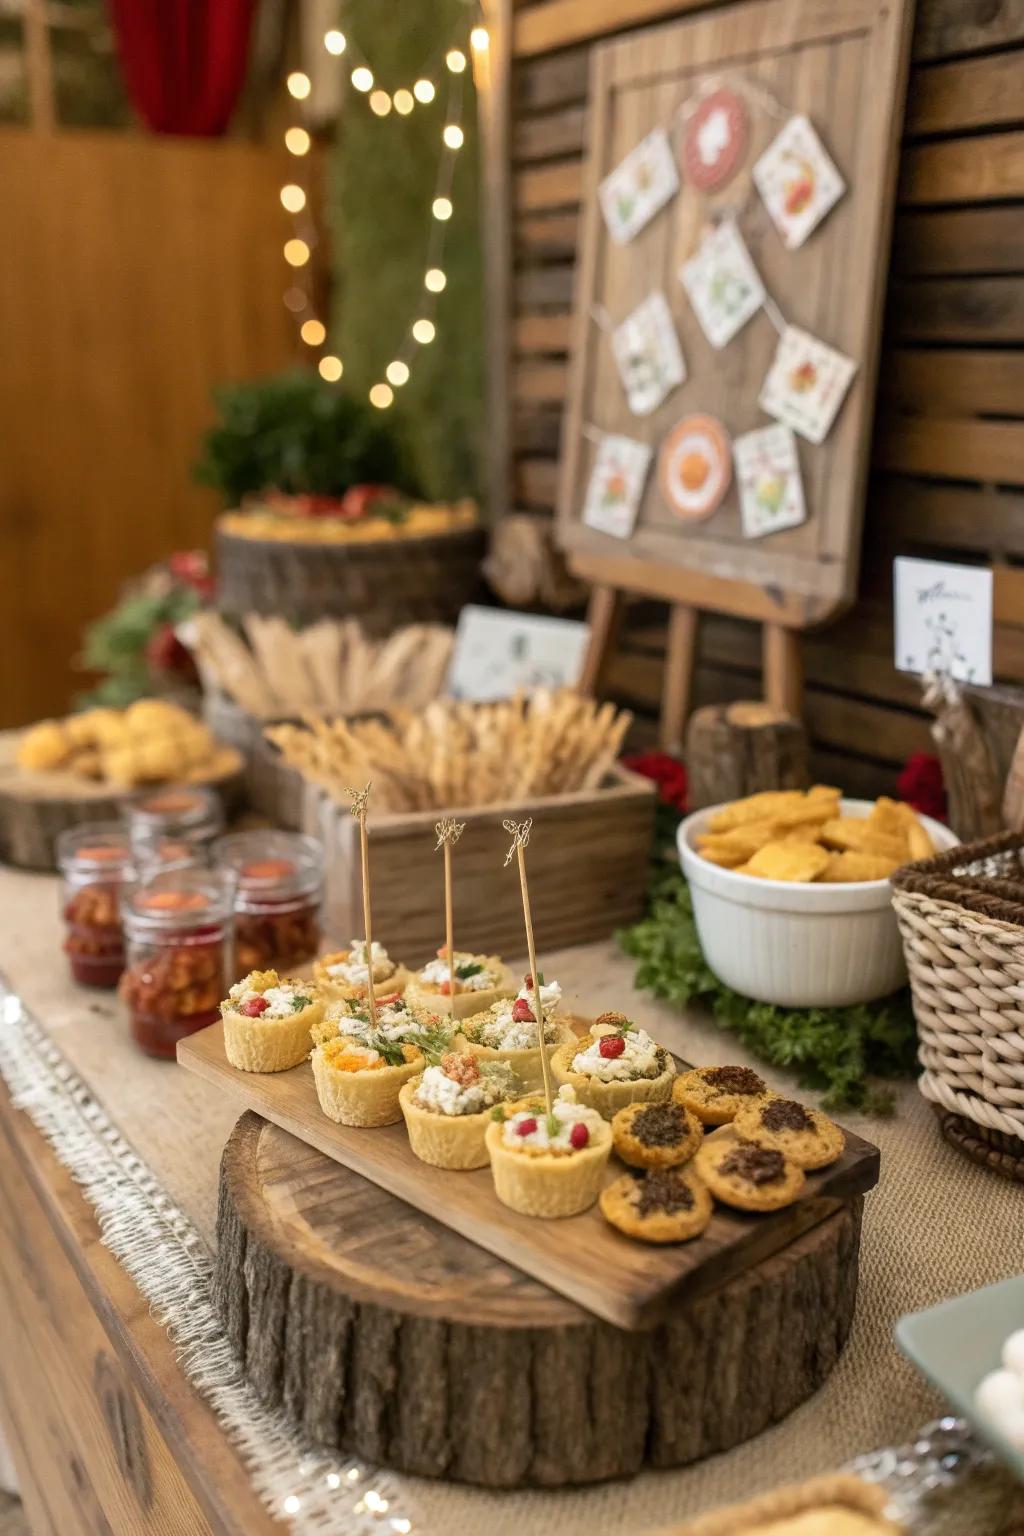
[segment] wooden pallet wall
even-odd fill
[[[892,668],[891,560],[894,553],[923,553],[1011,566],[1024,559],[1024,0],[918,0],[865,537],[862,597],[849,617],[806,640],[807,716],[817,755],[816,770],[866,793],[891,787],[895,765],[930,744],[918,683]],[[702,8],[692,0],[528,0],[514,8],[512,24],[513,291],[511,424],[516,504],[544,515],[553,509],[567,365],[591,45],[603,37]],[[711,617],[703,622],[697,703],[758,692],[758,636],[749,624]],[[653,714],[661,682],[663,628],[645,618],[629,625],[626,646],[612,676],[613,691]],[[1024,622],[1024,596],[1015,579],[1005,586],[996,639],[996,670],[1002,678],[1024,680],[1024,631],[1011,621]]]

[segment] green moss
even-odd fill
[[[331,335],[345,361],[345,385],[362,393],[383,377],[387,364],[398,355],[427,296],[423,284],[449,78],[441,63],[450,42],[465,47],[472,16],[462,0],[436,0],[429,6],[406,0],[382,7],[378,0],[348,0],[345,30],[373,64],[379,86],[390,91],[428,74],[440,83],[436,99],[407,116],[374,117],[365,98],[350,92],[340,115],[329,186],[334,311]],[[447,226],[444,268],[449,281],[437,301],[435,342],[415,349],[410,382],[397,392],[395,415],[409,449],[416,478],[434,499],[479,493],[483,420],[483,334],[475,94],[469,69],[462,75],[464,147],[456,154],[452,217]]]

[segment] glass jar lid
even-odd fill
[[[122,914],[129,937],[138,940],[223,925],[231,917],[235,883],[226,872],[194,867],[165,870],[135,884],[127,894],[122,905]]]
[[[121,880],[131,865],[131,850],[127,833],[120,822],[96,822],[82,824],[64,831],[57,838],[56,849],[58,866],[63,873],[91,877],[97,880]]]
[[[323,847],[318,839],[304,834],[276,831],[249,831],[221,837],[215,845],[214,855],[217,865],[230,872],[236,884],[235,910],[257,912],[286,900],[319,897],[323,880]]]
[[[133,839],[138,835],[148,839],[155,835],[171,838],[213,837],[223,828],[222,802],[216,792],[205,786],[179,785],[150,791],[132,800],[127,807],[128,822]]]

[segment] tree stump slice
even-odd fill
[[[695,810],[765,790],[802,789],[809,785],[808,741],[802,722],[771,705],[755,701],[703,707],[692,715],[685,740],[690,809]]]
[[[785,1416],[823,1385],[851,1328],[856,1293],[862,1196],[856,1197],[773,1257],[696,1302],[684,1301],[647,1333],[625,1332],[604,1322],[251,1112],[246,1112],[226,1144],[221,1166],[216,1297],[227,1335],[261,1401],[284,1410],[311,1440],[405,1472],[500,1488],[588,1483],[656,1467],[678,1466],[737,1445]]]

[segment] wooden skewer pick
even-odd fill
[[[437,840],[434,851],[443,847],[444,863],[444,882],[447,962],[449,973],[449,1005],[450,1019],[454,1024],[455,979],[453,929],[452,870],[451,849],[465,830],[465,823],[457,823],[453,817],[445,817],[435,824]]]
[[[359,820],[364,922],[364,937],[367,972],[367,994],[371,1029],[376,1031],[376,1003],[373,980],[370,882],[367,828],[366,824],[367,806],[371,785],[369,780],[363,790],[349,788],[346,792],[351,798],[351,815]]]
[[[544,1020],[532,922],[525,862],[525,850],[529,840],[532,827],[532,817],[519,824],[508,818],[503,821],[503,829],[513,837],[505,862],[506,868],[512,860],[513,856],[517,856],[519,873],[533,995],[533,1010],[537,1025],[546,1113],[552,1115],[552,1092],[544,1030]]]

